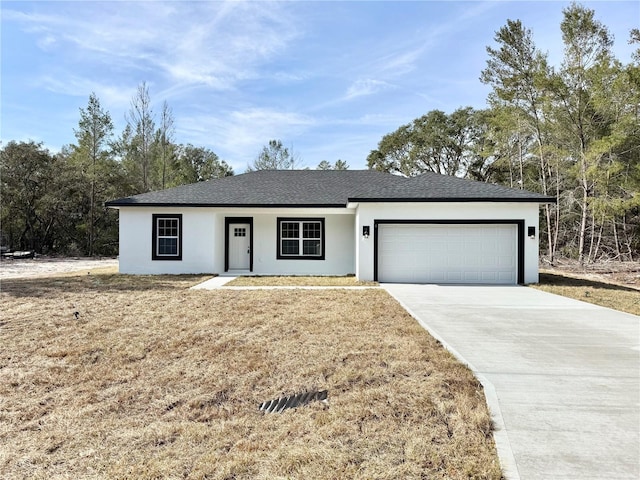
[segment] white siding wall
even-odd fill
[[[131,274],[171,274],[194,273],[213,273],[217,271],[219,263],[214,256],[213,242],[216,228],[216,214],[212,209],[192,208],[167,208],[127,207],[120,208],[119,219],[119,267],[120,273]],[[182,232],[183,236],[182,243],[183,253],[181,261],[169,260],[152,260],[152,214],[182,214]]]
[[[358,234],[356,245],[356,275],[361,280],[372,280],[374,273],[373,259],[374,255],[374,220],[487,220],[491,219],[510,220],[524,220],[525,226],[525,243],[524,279],[525,283],[538,283],[539,215],[539,205],[532,203],[469,203],[395,203],[391,204],[369,203],[360,203],[357,210],[356,227]],[[369,225],[372,233],[368,239],[363,239],[361,234],[363,225]],[[536,226],[536,238],[530,239],[527,235],[528,226]]]
[[[225,217],[253,217],[253,274],[343,275],[355,273],[354,218],[353,212],[345,209],[334,209],[328,212],[322,209],[244,209],[224,210],[217,208],[174,208],[120,207],[120,272],[134,274],[224,273],[225,259]],[[325,218],[325,260],[277,260],[277,217],[296,218]],[[160,213],[183,214],[183,256],[181,261],[151,260],[152,229],[152,215]]]

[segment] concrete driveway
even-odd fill
[[[428,330],[473,370],[483,384],[496,426],[495,438],[503,470],[508,479],[640,479],[640,317],[615,311],[524,287],[455,286],[384,284],[384,288],[398,300]]]

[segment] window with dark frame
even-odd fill
[[[182,260],[182,214],[155,214],[152,216],[153,224],[152,247],[152,260]]]
[[[302,219],[278,218],[278,244],[277,259],[305,259],[324,260],[325,255],[324,236],[324,218],[317,219],[307,218]]]

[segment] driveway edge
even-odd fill
[[[428,333],[438,341],[459,361],[467,366],[482,385],[484,390],[486,400],[492,419],[494,427],[493,434],[494,441],[503,475],[508,480],[520,480],[520,476],[506,428],[495,388],[493,384],[469,362],[454,348],[443,339],[437,332],[433,330],[416,314],[403,302],[392,293],[383,283],[379,285],[400,304]]]

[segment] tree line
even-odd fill
[[[163,102],[159,116],[153,113],[148,86],[143,82],[138,88],[125,115],[126,125],[120,134],[116,135],[110,113],[103,108],[97,96],[92,92],[85,108],[80,109],[78,126],[74,131],[76,143],[62,147],[59,153],[52,153],[40,143],[9,141],[0,151],[0,233],[2,243],[14,250],[29,250],[46,254],[83,255],[116,255],[118,251],[118,212],[105,207],[104,203],[112,199],[233,175],[233,169],[208,148],[176,143],[173,113],[167,102]],[[289,169],[300,168],[300,156],[278,140],[269,140],[246,170]],[[317,169],[348,169],[346,162],[338,160],[333,164],[322,160]]]
[[[13,250],[32,250],[40,253],[76,255],[115,255],[118,251],[118,229],[117,212],[104,206],[105,201],[112,199],[234,174],[230,166],[209,149],[175,142],[174,118],[170,107],[165,100],[158,116],[152,111],[148,85],[141,83],[131,101],[130,109],[125,116],[127,122],[123,131],[116,136],[110,113],[102,107],[97,96],[92,92],[85,108],[81,108],[78,126],[74,131],[76,143],[62,147],[59,153],[52,153],[40,143],[9,141],[0,151],[0,186],[2,197],[0,204],[0,227],[4,242]]]
[[[268,142],[262,149],[252,163],[247,166],[247,172],[262,170],[291,170],[300,169],[309,170],[309,167],[304,166],[300,155],[291,148],[285,146],[281,140],[273,139]],[[317,170],[347,170],[350,166],[344,161],[339,159],[333,164],[326,160],[322,160],[316,167]]]
[[[604,259],[637,260],[640,244],[640,49],[636,49],[630,63],[624,65],[612,53],[613,39],[608,29],[596,19],[594,11],[574,3],[563,10],[561,26],[564,53],[561,66],[550,65],[548,55],[537,48],[531,31],[518,20],[510,20],[494,35],[495,45],[488,46],[486,66],[479,79],[492,88],[486,109],[460,108],[450,114],[434,110],[385,136],[368,156],[369,168],[411,176],[430,171],[525,189],[556,197],[557,203],[543,206],[541,244],[546,260],[553,263],[559,256],[573,258],[583,263]],[[640,31],[632,29],[628,43],[640,45]]]
[[[479,79],[492,88],[484,110],[462,107],[449,114],[435,109],[384,136],[367,158],[369,168],[410,176],[430,171],[539,192],[557,198],[557,204],[543,205],[540,247],[551,264],[559,257],[575,258],[584,263],[602,259],[637,260],[640,245],[640,47],[635,50],[631,61],[625,65],[612,55],[613,40],[607,28],[595,18],[595,12],[575,3],[563,10],[561,29],[564,53],[560,66],[550,65],[548,55],[537,48],[531,31],[518,20],[510,20],[494,34],[495,44],[487,47],[487,61]],[[53,154],[37,142],[9,142],[0,151],[0,230],[12,249],[26,249],[44,253],[84,255],[116,255],[118,248],[117,212],[104,207],[105,200],[231,175],[234,170],[209,149],[176,142],[173,113],[165,100],[157,117],[152,110],[148,87],[144,82],[133,96],[123,131],[117,136],[109,113],[103,109],[95,94],[91,94],[74,131],[76,142]],[[264,146],[246,170],[301,168],[300,156],[277,139]],[[350,168],[342,159],[332,163],[324,160],[316,168],[340,170]],[[640,30],[631,30],[629,42],[640,45]]]

